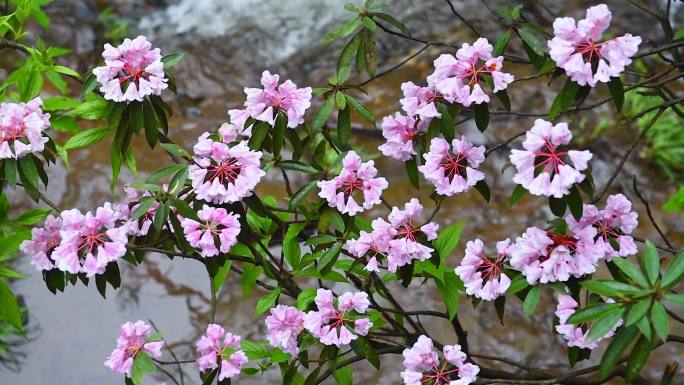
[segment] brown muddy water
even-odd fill
[[[203,131],[215,129],[227,118],[226,110],[242,104],[244,86],[257,86],[261,72],[266,68],[302,86],[320,86],[332,75],[340,45],[322,46],[319,42],[326,31],[346,17],[340,0],[256,1],[184,0],[172,1],[117,0],[92,2],[58,1],[46,8],[53,19],[52,43],[74,49],[70,64],[82,70],[97,63],[105,31],[98,19],[98,9],[110,6],[131,23],[130,36],[143,32],[164,52],[183,51],[188,54],[177,70],[179,94],[173,102],[176,111],[170,128],[171,138],[189,148]],[[152,319],[168,338],[180,359],[194,358],[193,342],[208,324],[209,299],[208,280],[204,268],[195,262],[150,255],[139,269],[123,268],[123,287],[103,300],[93,287],[74,286],[54,297],[25,259],[19,259],[19,269],[31,276],[14,284],[16,291],[24,297],[30,311],[31,339],[18,348],[26,355],[16,372],[0,368],[0,384],[29,385],[45,383],[64,384],[121,384],[121,377],[104,368],[103,361],[114,346],[120,323],[131,320]],[[566,370],[565,344],[552,331],[554,305],[551,292],[545,290],[542,303],[530,320],[523,317],[519,300],[508,300],[504,325],[499,324],[492,305],[480,306],[477,311],[463,298],[459,315],[469,333],[472,353],[505,357],[538,367]],[[493,197],[488,205],[474,192],[447,199],[437,219],[444,226],[466,218],[463,239],[482,238],[487,244],[522,233],[527,226],[542,224],[549,216],[543,199],[527,197],[512,210],[507,207],[507,198],[513,188],[510,171],[502,172],[508,154],[504,150],[488,158],[484,165]],[[109,192],[109,150],[107,142],[71,154],[71,169],[59,165],[48,170],[51,178],[47,195],[64,208],[90,209],[112,198]],[[392,12],[405,21],[416,36],[459,44],[474,39],[440,1],[389,1]],[[569,118],[580,140],[595,152],[594,175],[600,187],[607,180],[623,150],[635,133],[610,127],[602,138],[589,138],[598,121],[612,115],[611,106],[605,105],[596,111]],[[370,85],[364,101],[379,118],[399,109],[400,83],[409,79],[422,84],[434,58],[446,50],[430,49],[404,68]],[[241,298],[239,278],[231,275],[218,296],[217,322],[234,332],[255,340],[263,337],[264,325],[252,317],[253,306],[263,293],[257,291],[251,298]],[[655,208],[676,188],[635,152],[612,190],[633,198],[630,175],[636,175]],[[380,172],[391,181],[385,196],[390,203],[398,205],[417,195],[430,210],[429,192],[416,192],[406,180],[401,163],[390,159],[377,160]],[[477,144],[496,144],[512,133],[532,125],[532,119],[495,118],[484,136],[469,122],[458,129]],[[541,84],[523,86],[515,84],[510,91],[514,110],[547,111],[554,92]],[[381,371],[370,370],[365,363],[358,363],[353,374],[358,384],[400,384],[401,356],[384,356]],[[441,299],[429,284],[405,289],[395,285],[391,289],[407,309],[442,309]],[[660,34],[620,0],[607,3],[632,33],[657,40]],[[420,48],[409,42],[380,35],[379,45],[381,66],[388,67]],[[477,0],[458,2],[458,6],[492,41],[499,33],[488,10]],[[654,353],[645,374],[655,380],[668,362],[683,360],[682,351],[668,345]],[[150,150],[140,141],[136,146],[141,178],[167,161],[162,152]],[[661,215],[656,209],[656,219],[680,246],[684,240],[684,226],[679,215]],[[457,342],[449,323],[425,316],[422,321],[433,336],[444,342]],[[379,130],[358,122],[364,134],[356,145],[369,154],[377,150]],[[260,194],[284,195],[282,180],[270,173],[259,186]],[[277,384],[279,375],[275,370],[257,378],[241,376],[235,384]],[[551,7],[556,14],[579,16],[585,2],[569,2]],[[657,239],[657,234],[645,219],[635,233],[644,238]],[[186,384],[198,383],[194,365],[185,365]],[[462,256],[462,243],[448,263],[455,266]],[[551,18],[542,9],[534,10],[549,26]],[[643,205],[635,203],[641,219],[647,218]],[[380,207],[371,214],[382,217],[388,213]],[[137,178],[124,172],[122,184]],[[295,186],[305,182],[292,175]],[[493,8],[501,2],[485,2]],[[172,382],[160,375],[158,381]]]

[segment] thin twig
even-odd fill
[[[650,205],[647,199],[643,196],[639,190],[636,176],[633,176],[633,188],[636,195],[641,201],[644,205],[646,209],[648,217],[651,223],[659,234],[660,236],[669,248],[674,248],[673,246],[665,234],[661,229],[655,220],[651,210]]]

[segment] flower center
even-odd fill
[[[349,321],[353,321],[352,320],[344,317],[345,313],[346,312],[340,312],[336,310],[335,311],[335,316],[330,318],[331,322],[327,325],[331,328],[336,329],[340,327],[344,326],[345,322]]]
[[[397,230],[397,236],[401,238],[405,238],[415,242],[417,236],[420,231],[420,228],[413,225],[412,221],[409,220],[400,226]]]
[[[421,380],[421,384],[425,384],[431,382],[432,385],[438,385],[447,384],[452,381],[453,377],[458,371],[459,369],[448,364],[449,363],[445,360],[441,366],[435,361],[433,361],[433,366],[432,370],[429,374],[425,373]]]
[[[498,254],[495,259],[490,258],[484,255],[480,256],[481,260],[481,264],[476,269],[477,272],[481,273],[483,281],[483,283],[491,280],[495,279],[502,274],[503,270],[503,265],[504,255]]]
[[[147,79],[151,75],[144,70],[144,69],[138,66],[134,66],[129,63],[125,63],[124,66],[120,72],[119,83],[122,84],[128,82],[132,82],[138,85],[140,78]]]
[[[82,236],[80,244],[78,249],[82,256],[83,255],[91,254],[98,246],[102,245],[106,242],[110,241],[109,237],[107,236],[105,232],[99,233],[94,230]]]
[[[481,60],[477,60],[470,65],[463,75],[461,75],[464,83],[467,81],[467,86],[473,86],[481,81],[484,75],[492,73],[496,68],[496,64],[492,63],[489,67]]]
[[[215,179],[218,179],[221,184],[233,184],[240,174],[241,170],[241,165],[236,162],[238,162],[236,158],[231,158],[221,163],[217,164],[213,162],[208,168],[207,178],[206,181],[211,182]]]
[[[610,226],[605,220],[599,220],[591,225],[597,230],[597,234],[595,240],[602,238],[608,243],[611,239],[615,239],[622,235],[623,235],[622,231],[615,227]]]
[[[597,61],[601,59],[600,49],[602,45],[607,42],[603,42],[597,43],[587,38],[585,41],[578,43],[575,47],[576,52],[581,53],[585,62],[590,62],[593,60]]]
[[[462,154],[458,154],[454,155],[448,152],[442,160],[440,164],[444,171],[444,176],[448,178],[451,182],[455,176],[458,175],[465,179],[466,177],[466,168],[468,164],[467,158]]]
[[[12,124],[7,127],[3,128],[0,132],[0,143],[15,140],[26,137],[25,131],[26,127],[22,122],[18,124]]]
[[[577,246],[577,239],[570,235],[559,235],[547,232],[547,236],[553,241],[553,244],[549,245],[546,250],[546,255],[541,257],[541,261],[543,262],[549,259],[551,254],[557,247],[564,246],[571,252],[575,253]]]
[[[337,190],[338,193],[341,192],[347,197],[351,196],[355,191],[359,191],[359,192],[363,191],[363,181],[355,175],[352,175],[342,182],[340,186]]]
[[[560,151],[559,146],[554,145],[547,139],[545,139],[545,146],[534,153],[535,157],[534,166],[536,171],[543,172],[558,173],[559,166],[566,164],[565,156],[567,155],[567,151]]]
[[[142,351],[143,342],[138,339],[132,341],[131,340],[125,350],[125,353],[127,357],[134,357],[141,349]]]

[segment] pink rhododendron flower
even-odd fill
[[[484,78],[489,76],[492,80],[493,87],[491,91],[495,93],[505,89],[514,79],[512,74],[502,72],[503,56],[492,57],[493,48],[485,38],[480,38],[471,45],[464,43],[461,48],[457,50],[455,58],[452,54],[443,54],[434,61],[435,70],[433,74],[428,77],[428,84],[434,84],[437,91],[449,102],[455,102],[467,107],[473,104],[488,103],[491,97],[485,93],[482,87],[485,83]]]
[[[500,296],[505,294],[511,282],[507,275],[503,272],[504,262],[510,254],[510,240],[507,239],[503,241],[497,242],[497,256],[490,258],[485,254],[482,240],[477,239],[466,244],[465,256],[458,267],[455,268],[455,272],[465,284],[467,294],[472,295],[486,301],[490,301],[495,299]]]
[[[210,257],[218,255],[220,253],[227,253],[233,245],[237,244],[237,237],[240,231],[239,215],[227,212],[224,208],[216,208],[205,205],[196,213],[201,222],[188,218],[184,218],[181,223],[186,238],[191,246],[200,249],[200,255],[203,257]]]
[[[343,166],[338,176],[330,180],[320,181],[316,183],[321,190],[318,195],[328,201],[328,205],[335,208],[342,213],[348,214],[351,216],[368,209],[381,202],[380,198],[383,190],[389,185],[384,177],[376,177],[377,171],[372,160],[363,163],[361,159],[354,151],[350,151],[344,158],[342,162]]]
[[[438,354],[434,349],[433,343],[431,339],[423,335],[421,335],[413,346],[404,350],[403,353],[404,358],[403,365],[405,370],[400,373],[405,385],[422,385],[428,383],[435,385],[466,385],[474,382],[479,371],[479,366],[469,363],[465,363],[467,358],[465,353],[462,352],[460,345],[446,345],[442,348],[444,357],[441,361]]]
[[[555,125],[542,119],[536,119],[533,127],[527,133],[523,146],[524,150],[512,149],[510,159],[517,171],[513,180],[524,187],[532,194],[550,196],[558,198],[568,194],[571,187],[576,183],[582,182],[586,176],[581,172],[588,168],[588,161],[594,156],[588,151],[565,150],[564,146],[572,140],[572,134],[568,128],[567,123],[559,123]]]
[[[609,261],[613,258],[618,256],[623,257],[637,253],[637,247],[631,234],[638,224],[638,214],[632,210],[631,202],[622,194],[608,196],[606,207],[604,210],[598,210],[596,206],[592,205],[584,205],[583,214],[578,222],[572,216],[568,215],[565,219],[571,229],[577,230],[590,225],[596,229],[595,243],[598,249],[603,251],[601,257]]]
[[[484,154],[485,150],[484,146],[474,147],[464,136],[460,139],[454,139],[451,144],[442,138],[433,138],[428,153],[424,154],[425,164],[418,167],[419,171],[435,186],[437,194],[449,196],[466,191],[485,178],[485,174],[475,169],[485,158]]]
[[[347,249],[350,253],[358,258],[362,258],[368,256],[368,261],[365,267],[367,271],[375,272],[379,271],[378,259],[385,260],[390,263],[391,259],[387,256],[390,249],[390,242],[393,238],[396,232],[389,223],[381,219],[375,219],[372,223],[373,230],[369,233],[365,231],[360,231],[358,239],[350,239],[345,244]],[[396,264],[389,264],[388,269],[390,271],[395,272],[397,267]]]
[[[548,43],[550,56],[560,68],[564,69],[568,77],[580,85],[593,87],[599,82],[609,82],[611,77],[619,77],[625,67],[631,63],[631,58],[637,53],[641,38],[630,34],[602,41],[601,38],[603,33],[609,26],[612,16],[608,8],[604,3],[587,9],[586,18],[576,23],[575,19],[568,17],[558,18],[553,22],[554,36]]]
[[[393,230],[393,238],[390,242],[390,248],[388,252],[388,262],[390,266],[402,266],[411,263],[412,260],[425,260],[430,258],[433,249],[423,244],[424,242],[433,240],[437,238],[437,232],[439,225],[431,222],[421,225],[415,223],[421,215],[423,208],[418,199],[414,198],[405,204],[404,210],[400,210],[396,207],[393,208],[388,218]]]
[[[135,219],[132,218],[128,224],[128,234],[136,236],[145,236],[148,232],[153,222],[159,203],[154,201],[151,205],[139,218]],[[126,213],[126,215],[130,215],[135,212],[140,205],[140,203],[132,203],[153,196],[148,192],[141,193],[138,189],[127,186],[123,188],[126,194],[127,201],[134,204],[121,204],[117,206],[119,210]]]
[[[304,318],[304,313],[292,306],[278,305],[270,310],[270,315],[265,320],[267,328],[267,339],[271,345],[295,356],[299,353],[299,349],[297,341],[297,337],[304,328],[303,322]]]
[[[49,140],[43,133],[50,125],[50,115],[42,112],[42,100],[39,96],[26,103],[0,103],[0,159],[7,159],[11,158],[18,159],[26,155],[43,151],[45,143]]]
[[[244,106],[245,110],[233,110],[229,111],[232,123],[239,127],[243,127],[248,117],[274,125],[276,114],[280,111],[288,118],[288,128],[295,128],[300,124],[304,123],[304,118],[305,112],[310,106],[312,91],[311,87],[299,88],[291,81],[287,80],[279,85],[279,75],[264,71],[262,74],[261,83],[264,89],[252,88],[245,88],[244,91],[247,96]]]
[[[153,333],[152,327],[143,321],[127,322],[121,326],[120,335],[117,339],[117,347],[109,356],[104,364],[112,370],[116,372],[130,377],[131,373],[131,369],[136,356],[139,352],[144,352],[155,358],[161,357],[161,349],[165,343],[158,338],[153,340],[149,340]]]
[[[612,327],[612,329],[603,336],[593,341],[589,342],[587,338],[591,324],[570,324],[566,322],[571,315],[575,313],[579,305],[571,296],[563,294],[558,296],[558,303],[555,314],[559,319],[559,325],[556,326],[556,331],[566,339],[569,347],[576,347],[584,349],[593,349],[597,347],[599,341],[612,337],[616,329],[622,325],[624,321],[620,320]],[[608,300],[609,304],[614,301]]]
[[[241,337],[225,331],[220,325],[213,324],[209,324],[205,334],[196,343],[196,350],[200,356],[196,361],[198,365],[200,372],[219,368],[218,377],[218,381],[235,377],[248,362],[247,356],[240,348]]]
[[[83,215],[77,208],[61,212],[62,226],[60,233],[61,243],[52,251],[52,258],[55,262],[55,266],[61,270],[76,274],[83,272],[89,277],[104,273],[107,264],[123,257],[126,251],[128,227],[119,223],[120,215],[113,209],[111,204],[107,202],[96,210],[95,214],[89,211]]]
[[[318,310],[309,312],[304,315],[304,327],[324,345],[334,345],[338,347],[349,344],[353,340],[357,339],[359,335],[365,336],[373,325],[369,319],[359,316],[365,313],[370,304],[366,292],[345,292],[335,300],[332,291],[318,288],[315,300]]]
[[[382,125],[382,135],[388,141],[377,148],[385,155],[401,161],[405,161],[417,154],[414,145],[414,140],[416,136],[423,132],[427,132],[428,122],[397,113],[393,116],[387,116],[383,118]]]
[[[54,269],[54,261],[52,257],[53,250],[61,243],[61,236],[60,232],[62,227],[62,222],[61,218],[50,215],[45,220],[44,224],[40,227],[35,227],[31,230],[32,236],[30,240],[26,240],[21,243],[20,248],[21,252],[32,259],[30,263],[39,271]]]
[[[426,87],[421,87],[409,81],[402,84],[401,87],[404,97],[400,101],[402,108],[407,114],[408,116],[417,118],[428,123],[433,118],[442,116],[437,109],[435,102],[444,98],[436,91],[434,86],[430,85]]]
[[[260,160],[262,153],[257,151],[251,151],[245,141],[240,142],[232,147],[225,143],[213,141],[203,135],[195,147],[198,152],[194,158],[194,163],[189,168],[189,176],[198,199],[218,204],[235,202],[252,195],[252,191],[265,173],[260,167]]]
[[[539,282],[543,283],[561,281],[567,281],[571,276],[578,277],[595,272],[602,250],[598,250],[594,243],[594,238],[596,231],[592,226],[573,230],[565,235],[557,234],[534,227],[530,227],[522,236],[517,238],[516,243],[508,250],[511,256],[510,263],[513,268],[522,272],[530,285]]]
[[[159,48],[152,49],[151,43],[142,35],[132,40],[126,38],[120,46],[116,47],[106,43],[102,55],[105,60],[105,65],[93,69],[93,73],[101,86],[100,90],[104,95],[105,99],[117,102],[132,101],[142,101],[148,95],[160,95],[162,91],[168,87]]]

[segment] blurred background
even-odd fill
[[[143,34],[165,54],[178,50],[187,53],[183,61],[176,66],[178,94],[172,103],[175,112],[170,124],[170,138],[189,149],[202,132],[215,129],[228,118],[227,109],[240,107],[244,99],[243,87],[258,87],[261,72],[266,69],[292,80],[299,86],[323,86],[332,74],[343,42],[323,46],[322,36],[348,17],[340,0],[128,0],[96,1],[58,0],[45,8],[50,18],[49,43],[73,50],[64,63],[84,72],[100,63],[103,44]],[[93,287],[68,287],[65,292],[52,296],[24,257],[13,262],[30,277],[13,283],[29,310],[29,340],[8,338],[15,360],[0,360],[0,383],[13,385],[56,384],[121,384],[121,378],[102,364],[114,346],[120,324],[128,320],[151,319],[162,330],[181,360],[194,358],[194,341],[208,324],[209,292],[207,273],[200,264],[151,254],[139,269],[124,268],[122,288],[103,299]],[[565,343],[552,333],[555,303],[549,290],[533,318],[525,319],[518,300],[508,300],[504,325],[500,325],[492,304],[482,305],[475,311],[469,302],[462,299],[459,316],[469,332],[471,352],[515,359],[531,366],[563,369],[568,366]],[[502,172],[509,153],[501,151],[488,158],[484,165],[493,197],[488,205],[475,191],[448,199],[437,220],[444,226],[466,218],[463,240],[479,237],[487,244],[520,234],[528,226],[543,223],[550,215],[544,208],[546,200],[528,196],[512,210],[506,205],[513,187],[510,170]],[[631,190],[632,175],[636,175],[642,191],[657,209],[679,186],[684,168],[684,132],[676,115],[649,133],[648,140],[632,156],[611,192],[622,192],[632,200],[642,219],[646,212]],[[72,153],[70,169],[60,164],[49,169],[50,185],[46,195],[61,207],[86,210],[120,197],[110,196],[109,140]],[[578,144],[594,151],[593,170],[598,187],[606,181],[626,147],[638,133],[639,125],[618,128],[612,105],[606,104],[592,111],[568,116]],[[441,0],[387,0],[387,12],[404,21],[416,37],[459,45],[475,38]],[[434,59],[448,49],[431,48],[402,68],[372,83],[361,97],[378,119],[399,109],[400,83],[410,80],[423,85]],[[242,298],[239,279],[230,276],[219,295],[217,323],[252,340],[262,338],[265,326],[251,317],[254,304],[264,293],[257,290],[251,298]],[[661,38],[660,28],[642,12],[620,0],[606,1],[614,14],[611,32],[617,35],[628,31],[645,38],[644,48]],[[516,83],[509,89],[514,111],[547,111],[560,83],[548,88],[543,78],[537,83]],[[377,162],[381,173],[391,181],[385,197],[392,205],[401,205],[412,196],[419,196],[430,210],[429,191],[418,193],[405,178],[403,165],[389,158]],[[532,126],[532,118],[495,118],[484,136],[469,121],[456,129],[477,144],[497,144],[512,133]],[[502,32],[490,10],[501,4],[514,5],[520,1],[454,1],[457,9],[492,41]],[[550,29],[554,14],[582,18],[591,1],[546,1],[524,1],[529,16]],[[380,373],[360,362],[353,373],[357,384],[400,384],[401,356],[385,356]],[[379,68],[388,68],[415,52],[421,45],[378,32]],[[442,301],[434,288],[415,285],[407,289],[393,288],[408,309],[442,309]],[[120,184],[133,182],[165,164],[166,158],[159,148],[151,152],[142,139],[136,143],[139,177],[124,171]],[[359,121],[355,123],[357,149],[368,156],[374,156],[381,141],[380,130]],[[644,375],[658,379],[665,364],[682,359],[682,351],[669,346],[656,350]],[[684,239],[684,223],[680,214],[663,215],[656,209],[656,219],[673,241],[681,246]],[[426,317],[423,324],[443,342],[456,342],[450,324]],[[282,180],[270,173],[258,188],[262,195],[284,196]],[[279,374],[275,370],[257,378],[242,377],[233,382],[243,384],[278,384]],[[659,239],[649,222],[644,219],[636,233],[642,238]],[[195,365],[185,365],[185,384],[199,383]],[[677,26],[684,20],[684,7],[673,7],[671,18]],[[463,255],[464,240],[449,263],[455,266]],[[506,63],[507,70],[523,76],[528,69]],[[0,68],[11,67],[12,57],[2,52]],[[627,100],[633,107],[646,102],[635,95]],[[299,187],[305,181],[292,174],[292,183]],[[592,97],[607,95],[607,89],[599,88]],[[308,116],[313,114],[321,98],[316,98]],[[382,207],[370,215],[387,215]],[[61,133],[62,142],[72,134]],[[510,49],[521,51],[514,41]]]

